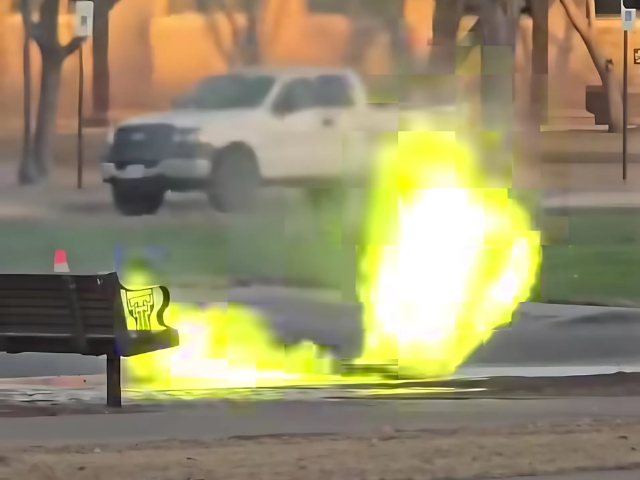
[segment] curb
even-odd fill
[[[86,388],[93,388],[104,385],[106,381],[106,375],[98,375],[66,376],[40,377],[4,378],[0,379],[0,389],[15,389],[27,387],[67,388],[77,389]]]

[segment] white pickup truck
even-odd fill
[[[129,119],[110,131],[106,153],[102,159],[102,179],[111,185],[116,208],[124,215],[154,214],[161,207],[165,192],[198,190],[206,193],[213,207],[224,212],[238,211],[250,204],[261,186],[267,184],[291,185],[314,188],[348,180],[362,179],[369,161],[373,138],[377,132],[398,130],[397,108],[370,106],[363,81],[349,69],[318,68],[308,69],[273,69],[257,68],[236,70],[227,74],[203,78],[191,92],[179,98],[171,111]]]

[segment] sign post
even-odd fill
[[[632,9],[626,8],[624,4],[624,0],[621,0],[621,8],[622,26],[624,35],[623,58],[623,114],[623,156],[623,180],[626,181],[627,175],[627,141],[628,119],[628,37],[629,31],[634,29],[636,17],[636,10]],[[635,62],[635,49],[634,51],[634,64]]]
[[[83,44],[79,48],[79,75],[78,108],[77,152],[77,188],[82,190],[83,182],[83,107],[84,79]],[[91,37],[93,32],[94,5],[92,1],[75,1],[75,36],[85,38]]]

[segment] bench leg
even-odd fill
[[[110,407],[120,408],[122,405],[121,380],[121,358],[118,356],[109,356],[107,359],[107,406]]]

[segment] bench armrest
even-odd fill
[[[116,334],[116,350],[119,356],[128,357],[174,347],[179,345],[179,338],[178,331],[168,326],[165,322],[164,315],[170,304],[170,293],[167,287],[161,286],[151,286],[143,288],[128,288],[120,284],[120,292],[122,300],[126,330]]]
[[[165,324],[164,315],[170,303],[170,293],[167,287],[161,286],[153,286],[136,289],[127,288],[120,284],[124,312],[126,319],[127,330],[143,331],[156,330],[153,326],[154,320],[161,327],[165,329],[170,328]]]

